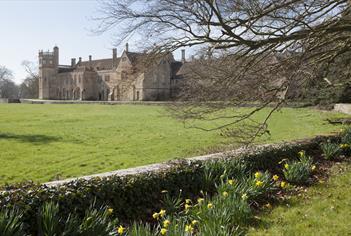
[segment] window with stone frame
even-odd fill
[[[121,79],[123,80],[127,80],[128,79],[128,75],[126,71],[122,71],[121,74]]]
[[[104,82],[109,82],[110,80],[110,75],[105,75],[104,80],[106,81]]]

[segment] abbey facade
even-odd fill
[[[117,49],[112,49],[112,57],[107,59],[93,60],[90,55],[88,61],[71,59],[71,65],[59,65],[59,47],[54,47],[53,52],[47,52],[39,51],[39,99],[62,100],[89,100],[112,101],[150,101],[167,100],[171,98],[174,91],[179,83],[177,73],[185,62],[185,50],[182,51],[182,62],[176,61],[171,54],[146,67],[145,68],[143,60],[147,57],[145,53],[130,52],[127,44],[125,49],[120,57],[117,57]]]

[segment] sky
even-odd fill
[[[113,36],[116,32],[109,32],[102,35],[96,35],[91,31],[97,26],[97,22],[90,18],[98,15],[98,10],[99,2],[94,0],[5,0],[0,0],[0,65],[5,66],[13,72],[16,83],[20,83],[26,76],[26,72],[21,64],[25,60],[37,63],[38,50],[51,51],[56,44],[60,50],[60,64],[70,64],[71,58],[76,58],[81,57],[86,61],[91,54],[93,59],[106,58],[112,57],[112,50],[114,43]],[[124,47],[122,45],[118,47],[118,55],[120,55]],[[129,47],[132,52],[133,49],[133,42],[129,42]]]

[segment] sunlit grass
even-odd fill
[[[269,214],[262,215],[262,222],[260,227],[251,229],[248,235],[282,235],[286,236],[301,235],[350,235],[351,231],[350,225],[351,219],[350,208],[351,210],[351,195],[349,194],[351,181],[351,164],[343,164],[342,166],[338,165],[334,166],[332,170],[332,176],[329,181],[310,188],[307,193],[300,197],[295,197],[287,204],[276,208]]]
[[[137,166],[205,153],[236,145],[233,140],[221,136],[218,131],[210,132],[185,128],[182,123],[171,118],[162,106],[120,105],[113,106],[105,105],[41,105],[19,104],[0,104],[0,184],[28,180],[43,181],[97,173]],[[328,133],[340,127],[327,124],[324,119],[341,115],[314,110],[286,108],[274,114],[269,124],[271,135],[260,139],[256,142],[273,142],[290,140]],[[267,114],[268,109],[255,116],[255,119],[260,120]],[[240,108],[244,111],[251,108]]]

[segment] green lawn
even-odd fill
[[[351,164],[343,164],[342,166],[337,165],[332,168],[333,175],[328,182],[320,184],[309,189],[307,193],[302,197],[295,197],[289,202],[289,206],[281,206],[276,208],[269,214],[263,215],[261,228],[251,229],[247,235],[270,235],[298,236],[302,235],[331,236],[351,235],[351,197],[350,193],[351,179]]]
[[[206,132],[195,129],[184,128],[183,124],[167,116],[164,108],[160,106],[122,105],[111,106],[107,105],[41,105],[19,104],[0,104],[0,184],[25,180],[46,181],[62,178],[91,174],[142,165],[199,154],[233,144],[233,140],[227,139],[221,136],[216,132]],[[330,125],[325,122],[324,118],[341,115],[306,109],[292,109],[286,108],[275,114],[270,121],[271,136],[259,140],[259,142],[274,142],[301,138],[330,132],[340,127]],[[268,110],[256,115],[256,119],[262,119]]]

